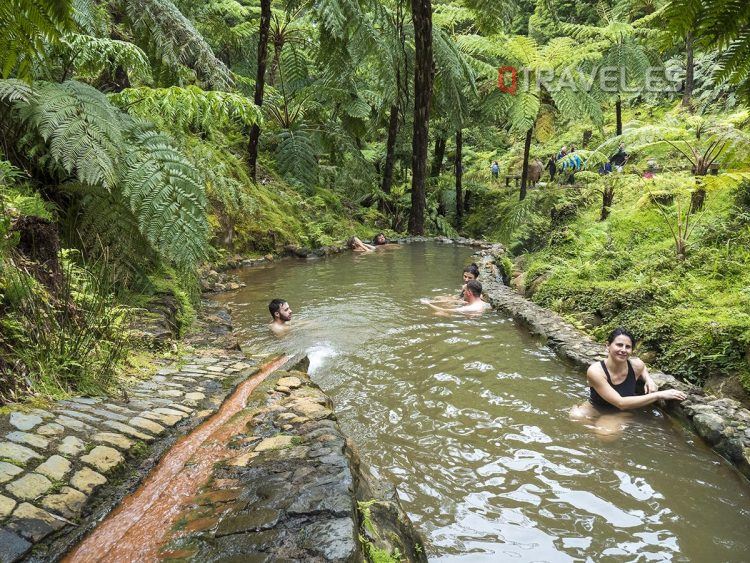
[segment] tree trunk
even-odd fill
[[[455,163],[455,179],[456,201],[456,223],[457,229],[461,227],[463,218],[464,204],[463,199],[462,176],[462,130],[456,130],[456,136]]]
[[[425,187],[428,146],[429,108],[433,78],[431,0],[411,0],[415,47],[414,84],[414,116],[412,146],[412,181],[411,206],[408,232],[413,235],[424,235]]]
[[[610,209],[613,202],[614,194],[614,184],[609,184],[609,183],[604,186],[602,194],[603,196],[602,200],[602,204],[600,216],[600,221],[605,221],[608,217],[610,213]]]
[[[533,127],[527,131],[524,148],[520,193],[520,200],[526,199],[527,191],[528,169]]]
[[[437,137],[435,141],[434,158],[431,166],[430,173],[430,177],[435,177],[439,176],[442,165],[444,158],[446,147],[446,139],[441,137]]]
[[[618,136],[622,135],[622,104],[620,96],[618,95],[615,106],[616,114],[616,135]]]
[[[688,32],[685,41],[687,57],[686,66],[686,75],[682,100],[682,106],[692,111],[692,95],[694,87],[694,61],[693,38],[692,32]]]
[[[386,155],[382,183],[382,190],[386,198],[385,198],[381,200],[380,210],[387,213],[390,209],[386,197],[391,193],[391,189],[393,181],[393,172],[395,161],[395,149],[398,131],[398,127],[399,109],[397,104],[391,105],[386,150]]]
[[[258,60],[254,98],[254,102],[258,107],[262,106],[264,93],[267,53],[271,13],[271,0],[261,0],[261,14],[258,47]],[[260,128],[258,124],[254,124],[251,129],[248,147],[249,153],[248,161],[249,165],[251,178],[255,183],[257,175],[257,168],[258,146],[260,134]]]

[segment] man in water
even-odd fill
[[[454,308],[447,308],[439,307],[433,304],[426,299],[422,299],[421,302],[440,312],[451,313],[476,314],[480,314],[491,306],[482,300],[482,286],[480,282],[476,280],[469,280],[463,287],[464,299],[468,302],[464,305]]]
[[[268,308],[273,320],[272,321],[269,326],[274,333],[278,335],[282,334],[288,331],[290,327],[289,321],[292,319],[292,310],[286,301],[281,299],[273,299],[269,304]]]

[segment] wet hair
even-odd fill
[[[372,244],[377,245],[387,244],[386,243],[387,241],[385,236],[384,233],[380,232],[373,238],[373,240]],[[378,242],[378,239],[382,236],[383,238],[383,242]]]
[[[466,289],[470,292],[476,297],[481,297],[482,293],[482,284],[476,280],[472,280],[466,283]]]
[[[279,312],[282,305],[288,301],[281,299],[273,299],[268,306],[269,311],[273,319],[275,319],[275,313]]]
[[[471,263],[470,265],[466,266],[463,270],[463,272],[473,274],[476,280],[478,278],[480,273],[479,269],[476,263]]]
[[[631,341],[632,348],[635,349],[636,345],[636,340],[632,333],[628,330],[623,327],[617,327],[608,335],[607,339],[607,343],[611,344],[618,336],[623,335],[629,338]]]

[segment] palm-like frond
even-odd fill
[[[60,49],[66,51],[77,74],[82,75],[98,76],[104,68],[114,69],[120,67],[127,71],[131,80],[147,81],[151,78],[150,64],[144,51],[134,44],[124,41],[79,34],[67,34],[62,38]]]

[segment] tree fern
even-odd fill
[[[61,48],[65,52],[77,74],[95,77],[99,75],[104,67],[112,69],[120,67],[127,71],[130,79],[138,81],[147,81],[151,78],[150,64],[146,54],[137,46],[130,42],[79,34],[66,34],[61,41]]]
[[[232,83],[232,78],[224,63],[217,58],[210,47],[190,22],[170,0],[117,0],[119,5],[130,21],[130,25],[137,35],[162,62],[169,66],[183,64],[195,70],[201,80],[211,89],[228,90]]]
[[[44,50],[45,45],[57,42],[61,36],[71,25],[71,0],[3,0],[0,4],[0,62],[0,77],[7,77],[14,73],[17,77],[28,80],[32,78],[33,63]]]
[[[298,129],[284,129],[279,134],[279,140],[276,151],[277,166],[282,174],[289,180],[308,186],[315,184],[318,173],[318,165],[315,155],[315,150],[309,135],[305,131]]]
[[[102,186],[110,190],[117,181],[116,165],[121,160],[123,143],[120,112],[109,103],[106,96],[91,86],[72,80],[62,84],[38,83],[36,88],[37,96],[28,104],[17,103],[23,118],[46,142],[51,158],[68,174],[74,176],[85,184]]]
[[[167,88],[129,88],[111,96],[113,102],[133,115],[164,123],[168,127],[185,128],[189,126],[206,131],[216,128],[229,122],[250,126],[262,121],[260,110],[249,98],[236,93],[203,90],[196,86],[179,87],[175,86]]]
[[[205,257],[208,228],[206,220],[206,204],[205,195],[199,174],[192,165],[172,144],[169,138],[155,131],[135,126],[128,132],[132,145],[125,155],[122,188],[122,194],[136,220],[140,232],[161,256],[184,268],[188,268]]]

